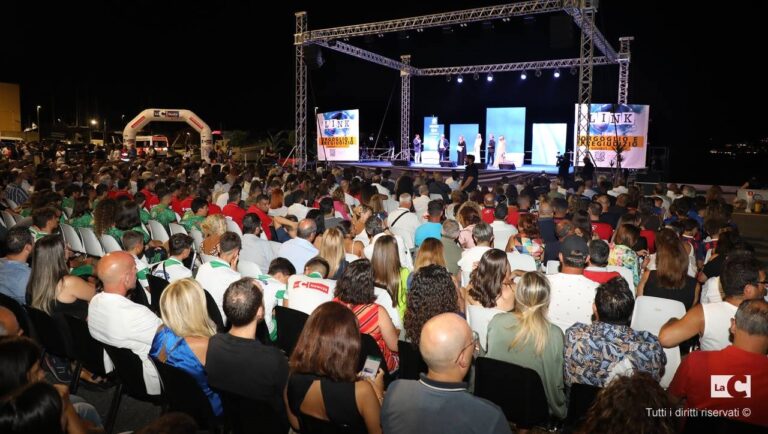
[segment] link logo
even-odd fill
[[[751,375],[712,375],[711,378],[710,396],[713,398],[751,398]]]

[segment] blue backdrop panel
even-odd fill
[[[532,164],[555,165],[557,153],[564,154],[567,130],[567,124],[563,123],[541,124],[532,124]]]

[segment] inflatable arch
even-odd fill
[[[204,161],[209,161],[208,156],[213,146],[212,137],[212,132],[209,126],[190,110],[180,109],[146,109],[140,113],[125,126],[123,133],[123,141],[126,146],[134,147],[137,134],[144,126],[151,122],[185,122],[197,131],[201,137],[201,156]]]

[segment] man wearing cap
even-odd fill
[[[569,327],[578,322],[590,324],[592,315],[592,305],[598,284],[584,276],[583,273],[589,258],[589,250],[586,241],[581,237],[574,235],[569,235],[560,242],[559,260],[561,264],[561,272],[556,274],[547,275],[551,288],[549,314],[549,320],[561,328],[565,332]]]

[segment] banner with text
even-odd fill
[[[359,161],[359,110],[341,110],[322,113],[317,113],[317,123],[318,135],[317,152],[318,160],[323,161]]]
[[[583,166],[584,157],[589,151],[596,167],[615,167],[617,163],[617,151],[621,150],[621,168],[638,169],[646,167],[647,138],[649,114],[649,105],[603,104],[591,104],[589,108],[583,105],[576,104],[575,109],[574,140],[576,152],[576,166]],[[579,109],[584,115],[588,111],[590,120],[589,129],[589,144],[586,140],[586,136],[576,137],[579,118]]]

